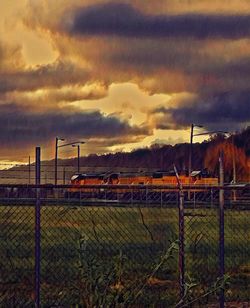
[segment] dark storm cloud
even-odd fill
[[[158,42],[154,43],[152,39],[146,43],[138,41],[131,45],[132,46],[126,45],[121,47],[114,52],[107,55],[107,59],[112,63],[125,67],[140,67],[150,72],[155,68],[163,68],[182,71],[189,74],[212,74],[221,77],[228,75],[237,74],[237,76],[250,76],[250,56],[239,57],[235,57],[229,60],[222,54],[209,54],[205,52],[200,52],[201,46],[200,44],[183,42],[172,42],[168,40],[167,42]]]
[[[114,35],[128,37],[193,37],[199,39],[203,39],[211,37],[226,38],[241,38],[250,36],[250,15],[223,15],[218,13],[217,15],[193,14],[167,15],[146,15],[128,4],[110,2],[112,3],[100,4],[77,9],[74,13],[71,21],[67,21],[64,26],[69,28],[68,30],[72,33],[83,35]]]
[[[230,77],[234,79],[236,77],[243,78],[250,77],[250,56],[240,57],[232,59],[229,61],[225,58],[218,56],[211,57],[206,60],[206,56],[195,59],[195,55],[193,55],[193,58],[191,58],[192,65],[187,66],[183,69],[188,73],[192,73],[209,74],[222,78]]]
[[[151,116],[160,119],[157,124],[157,128],[163,129],[187,127],[192,123],[199,123],[211,129],[216,129],[223,128],[230,130],[241,128],[249,124],[250,122],[250,92],[238,92],[232,93],[228,92],[226,93],[218,93],[208,97],[199,97],[191,104],[180,106],[177,108],[167,108],[163,106],[155,108],[151,113]]]
[[[0,141],[3,146],[14,144],[23,146],[47,141],[53,139],[56,135],[73,138],[115,138],[120,139],[121,143],[123,138],[136,136],[141,137],[149,134],[149,130],[147,127],[131,126],[128,122],[119,120],[117,117],[110,115],[105,115],[99,111],[81,111],[71,110],[71,112],[63,113],[63,111],[50,111],[43,113],[33,113],[25,111],[22,107],[13,103],[0,105]]]
[[[60,87],[64,85],[77,84],[84,84],[88,80],[89,76],[88,72],[83,70],[68,62],[57,61],[51,64],[38,66],[34,68],[25,70],[6,71],[0,72],[0,93],[11,91],[29,91],[43,88],[56,87]]]

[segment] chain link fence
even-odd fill
[[[16,204],[6,205],[8,204],[0,204],[0,307],[20,307],[33,306],[35,297],[34,289],[35,290],[34,258],[35,244],[34,240],[35,234],[35,210],[34,203],[26,206],[20,204],[18,200],[16,200]]]
[[[0,185],[0,307],[34,307],[35,303],[44,307],[105,307],[120,306],[143,307],[153,304],[158,307],[185,307],[191,303],[204,307],[218,302],[223,287],[225,287],[225,302],[250,302],[249,294],[250,276],[250,229],[249,225],[250,211],[250,186],[234,187],[192,187],[183,189],[182,194],[178,188],[146,186],[125,186],[93,185],[82,188],[68,185]],[[224,206],[223,210],[224,224],[222,242],[220,219],[220,189],[224,190]],[[222,257],[225,263],[225,274],[229,276],[229,286],[221,273]],[[179,210],[181,200],[184,206],[182,216]],[[185,229],[179,227],[182,222]],[[38,213],[40,220],[35,219]]]

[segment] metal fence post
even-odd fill
[[[36,188],[36,195],[35,216],[35,307],[38,308],[40,307],[40,255],[40,230],[41,226],[40,225],[40,188]],[[36,176],[36,185],[40,185],[41,174],[40,165],[40,153],[41,155],[40,147],[36,147]]]
[[[224,189],[222,188],[224,184],[224,173],[223,158],[223,154],[221,151],[219,159],[220,179],[219,203],[219,274],[221,279],[224,276],[225,272],[224,253],[225,255],[224,246]],[[223,287],[220,291],[220,295],[219,299],[220,303],[220,308],[224,308],[225,297],[224,295],[224,291]]]
[[[179,200],[178,204],[179,214],[179,280],[180,290],[180,294],[181,300],[184,296],[185,280],[185,262],[184,239],[185,241],[184,234],[184,194],[182,188],[179,191]]]
[[[211,200],[210,205],[212,208],[213,206],[213,190],[211,187],[210,202]]]
[[[131,204],[133,204],[133,189],[131,185]]]
[[[178,186],[179,188],[178,197],[178,201],[179,221],[179,279],[180,295],[180,299],[183,299],[185,294],[185,246],[184,242],[185,240],[184,231],[185,233],[184,226],[184,194],[182,184],[180,180],[178,172],[174,164],[174,169]]]

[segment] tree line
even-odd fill
[[[148,147],[134,150],[131,152],[120,152],[101,155],[93,154],[85,157],[81,157],[81,166],[93,167],[93,168],[101,166],[109,170],[123,168],[138,170],[172,170],[174,163],[180,172],[188,172],[188,166],[190,143],[182,143],[174,145],[165,145],[155,144]],[[223,134],[210,135],[209,140],[199,143],[193,143],[193,150],[192,169],[195,170],[207,169],[212,175],[218,175],[218,160],[219,154],[222,150],[224,156],[225,176],[227,181],[233,180],[233,162],[235,158],[237,181],[249,181],[250,173],[250,126],[244,130],[229,137]],[[76,164],[76,159],[69,159],[60,163],[72,164]]]

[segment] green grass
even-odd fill
[[[172,242],[178,238],[178,213],[177,209],[172,208],[104,207],[43,206],[41,212],[41,244],[42,254],[41,271],[42,301],[45,306],[58,305],[66,306],[79,304],[103,296],[105,290],[106,300],[110,300],[117,295],[113,287],[120,279],[123,286],[120,302],[125,299],[129,292],[133,293],[152,271],[154,267],[158,264]],[[0,280],[1,284],[0,305],[11,304],[15,306],[15,301],[22,297],[23,301],[32,302],[34,281],[34,207],[6,206],[0,206],[0,213]],[[198,293],[210,286],[219,277],[218,260],[218,246],[219,234],[217,209],[187,209],[185,213],[185,248],[186,272],[199,283]],[[225,260],[226,270],[231,276],[231,287],[226,293],[227,300],[249,300],[250,270],[250,229],[249,225],[250,211],[226,210],[225,215]],[[164,282],[164,286],[147,284],[142,295],[138,297],[137,304],[146,305],[153,302],[159,305],[171,306],[178,301],[178,257],[177,255],[162,266],[154,277]],[[216,297],[212,296],[208,300],[213,301]]]

